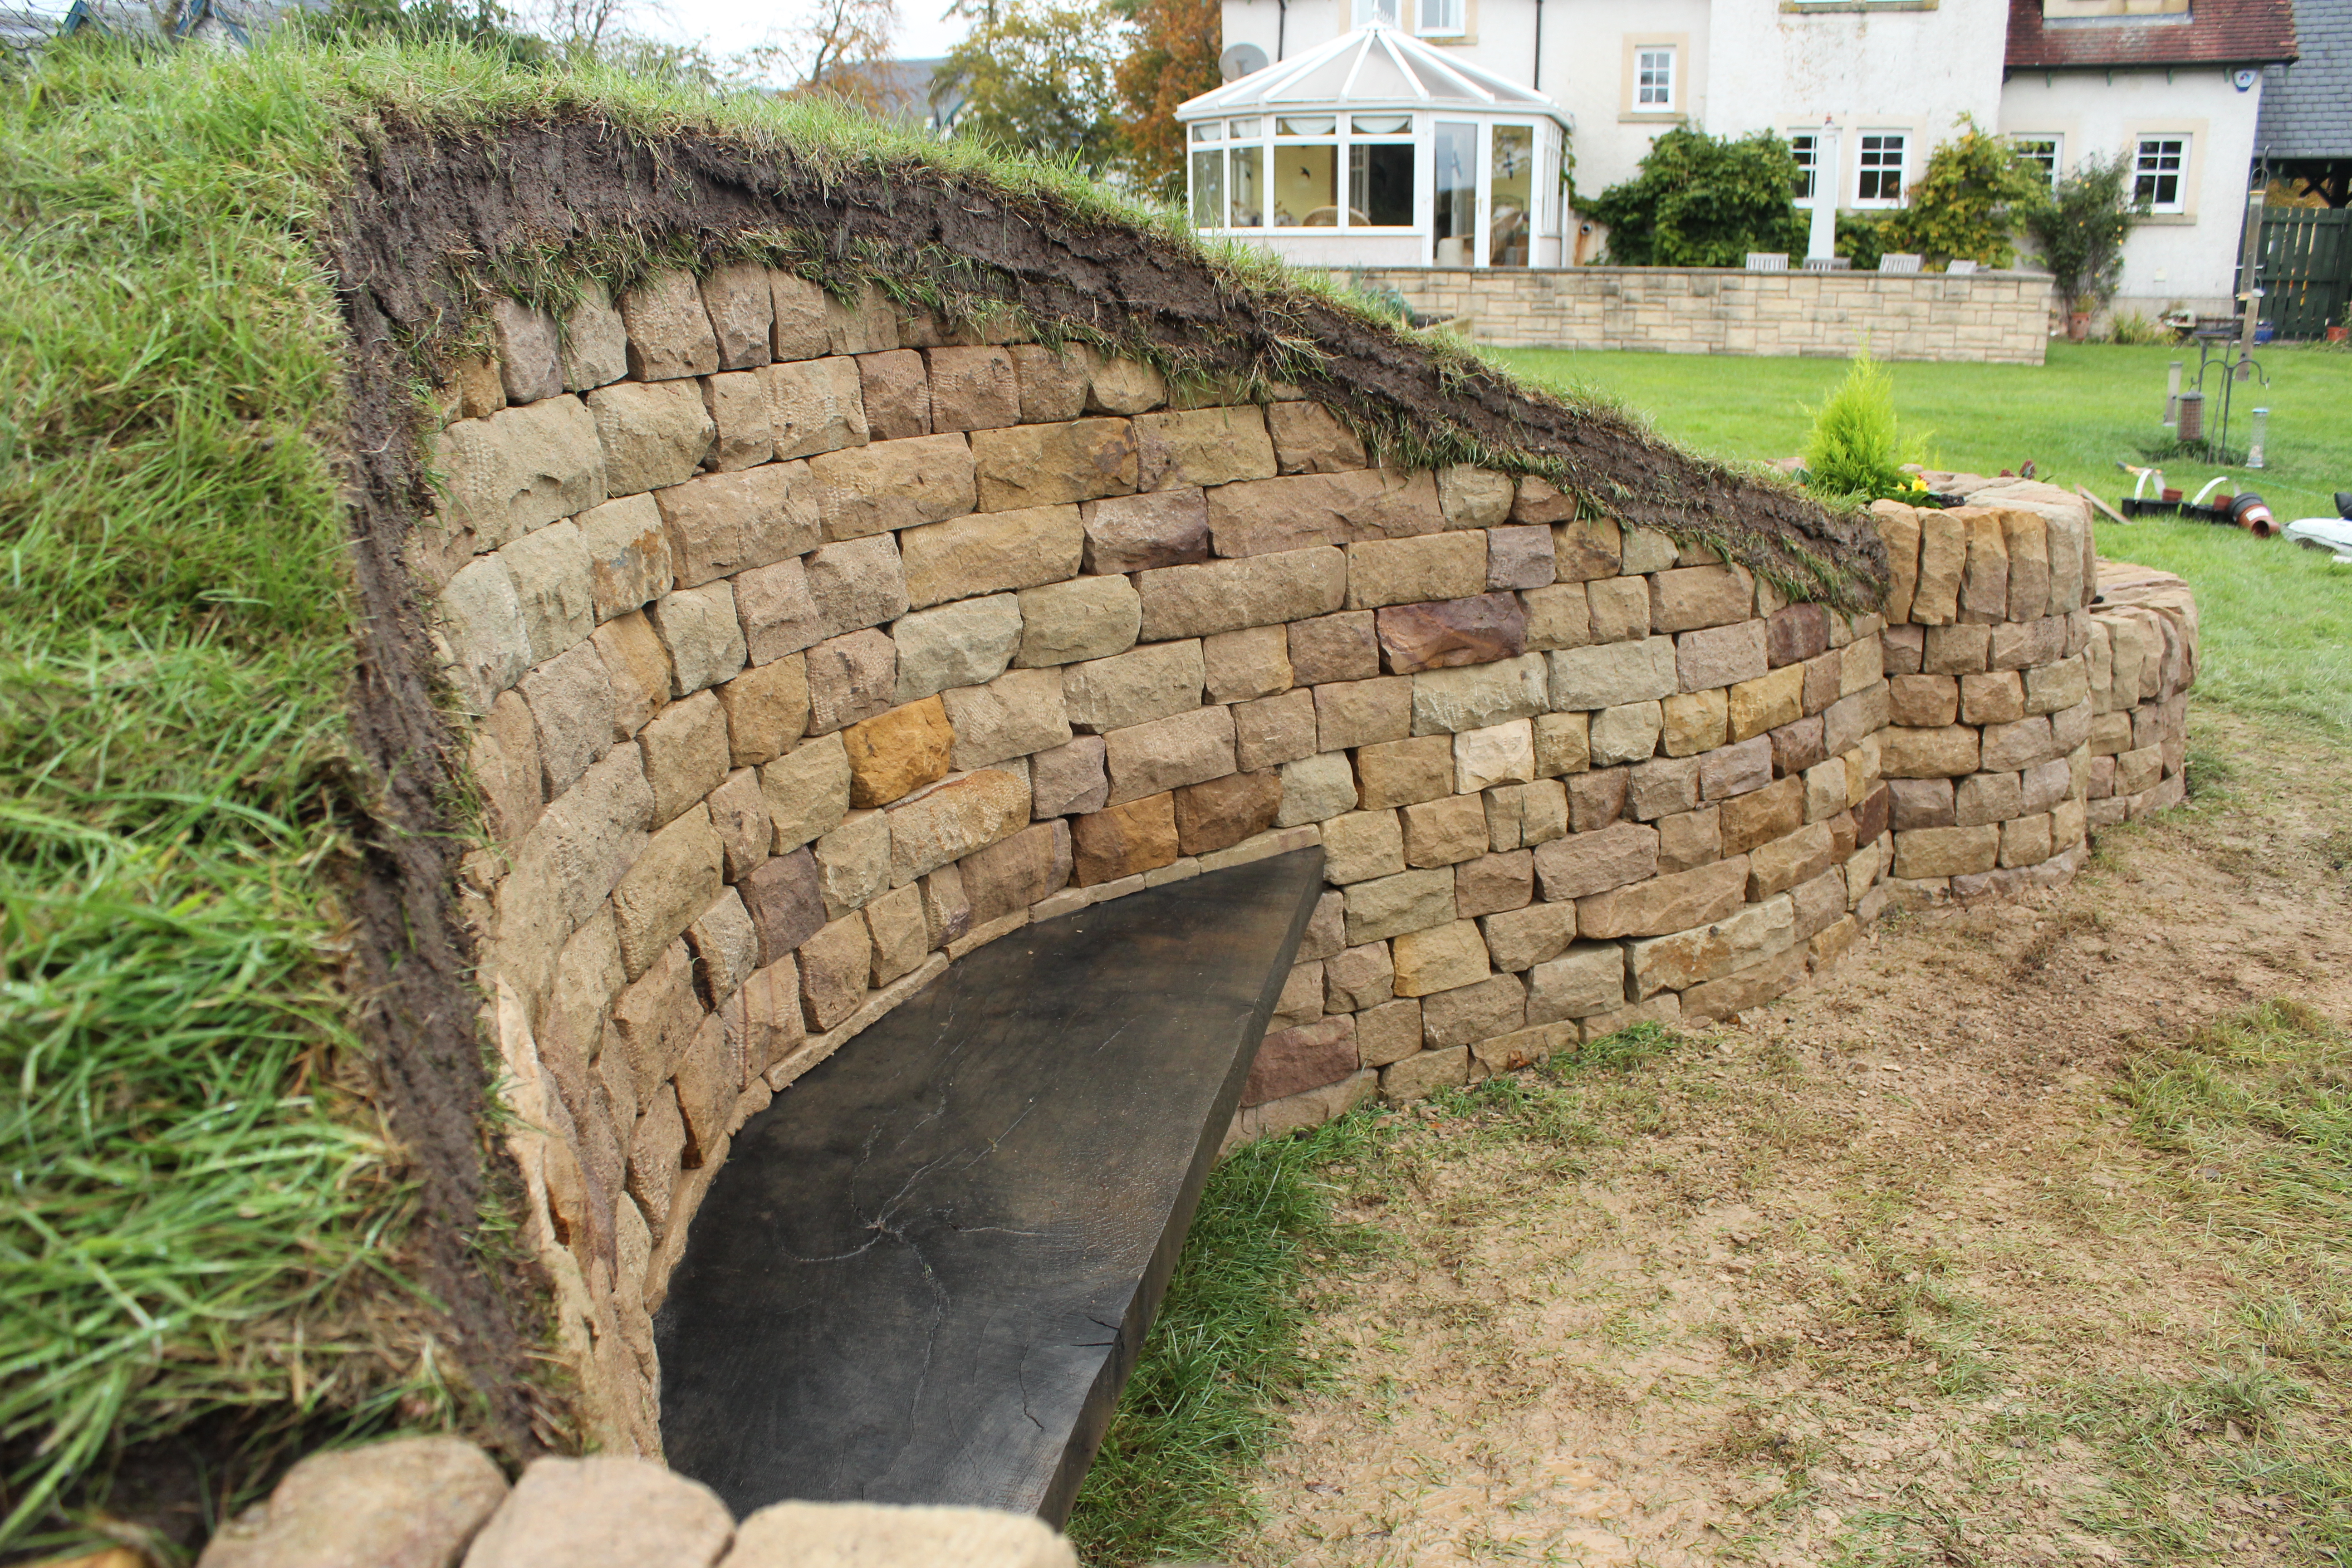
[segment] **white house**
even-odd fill
[[[1223,0],[1228,83],[1178,110],[1192,138],[1194,222],[1315,265],[1539,267],[1583,264],[1601,256],[1606,237],[1576,215],[1559,177],[1565,165],[1578,192],[1594,193],[1632,176],[1660,129],[1688,121],[1722,135],[1769,129],[1789,138],[1808,174],[1799,205],[1860,211],[1901,206],[1933,146],[1950,136],[1961,115],[2029,142],[2054,172],[2092,153],[2129,152],[2156,215],[2128,244],[2125,294],[2220,311],[2231,294],[2264,64],[2295,58],[2291,0]],[[1359,198],[1376,176],[1390,199],[1377,210]]]

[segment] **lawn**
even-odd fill
[[[2102,553],[2180,573],[2199,593],[2206,651],[2199,698],[2311,722],[2337,736],[2352,736],[2352,568],[2334,565],[2327,555],[2199,523],[2100,524]],[[2129,488],[2115,463],[2158,439],[2166,363],[2179,350],[2052,343],[2043,367],[1906,363],[1890,365],[1903,429],[1930,465],[1991,474],[2032,458],[2041,476],[2065,486],[2079,482],[2113,500]],[[1493,354],[1529,379],[1606,395],[1650,419],[1661,434],[1717,458],[1752,461],[1790,455],[1802,447],[1809,415],[1845,372],[1842,361],[1743,357],[1731,375],[1721,360],[1706,356],[1497,349]],[[2253,482],[2282,520],[2334,513],[2333,490],[2352,488],[2352,431],[2337,412],[2352,402],[2352,355],[2308,348],[2272,348],[2261,359],[2273,382],[2258,399],[2273,408],[2267,468],[2258,475],[2169,459],[2164,465],[2168,481],[2191,491],[2220,472]]]

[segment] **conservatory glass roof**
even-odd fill
[[[1307,106],[1413,108],[1500,110],[1545,115],[1568,129],[1572,124],[1568,111],[1549,98],[1375,21],[1298,56],[1237,79],[1179,106],[1174,116],[1180,121]]]

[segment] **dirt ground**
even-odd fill
[[[1643,1068],[1580,1079],[1575,1106],[1531,1137],[1524,1117],[1409,1111],[1385,1158],[1337,1171],[1347,1212],[1391,1233],[1378,1258],[1328,1278],[1314,1351],[1339,1369],[1328,1389],[1302,1397],[1256,1490],[1267,1524],[1233,1556],[1250,1564],[1487,1563],[1823,1564],[2344,1561],[2312,1542],[2352,1441],[2345,1389],[2279,1358],[2262,1305],[2313,1265],[2233,1236],[2195,1188],[2221,1173],[2137,1139],[2116,1093],[2131,1055],[2278,995],[2352,1020],[2352,827],[2342,748],[2219,712],[2192,709],[2192,802],[2158,818],[2105,834],[2093,868],[2062,894],[1891,921],[1826,982],[1701,1034]],[[2296,1502],[2281,1468],[2316,1454],[2329,1480]],[[2252,1409],[2287,1389],[2277,1423],[2231,1418],[2231,1389]]]

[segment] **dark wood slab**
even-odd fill
[[[1130,1371],[1320,888],[1321,850],[1309,848],[1173,884],[1028,927],[974,952],[785,1091],[744,1127],[704,1203],[657,1323],[665,1447],[673,1468],[712,1487],[739,1516],[782,1499],[968,1504],[1065,1519]]]

